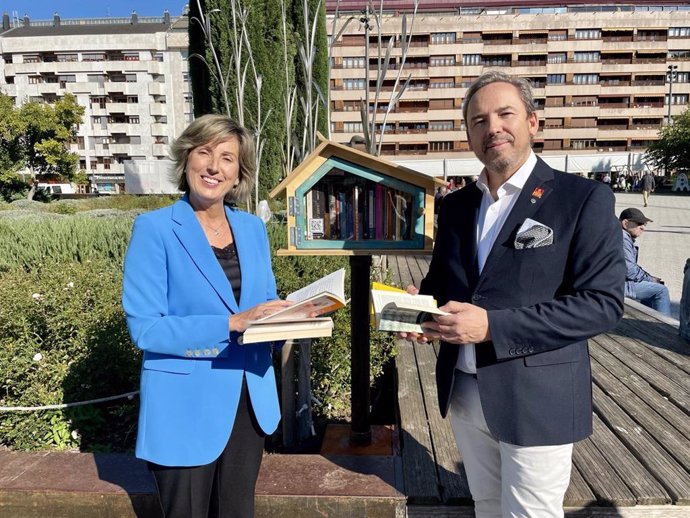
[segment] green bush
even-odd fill
[[[108,260],[99,259],[82,263],[46,263],[30,270],[20,267],[4,272],[0,278],[0,372],[4,373],[0,381],[0,406],[41,406],[88,400],[130,392],[138,386],[139,354],[129,340],[120,303],[121,265]],[[0,422],[0,444],[18,449],[46,449],[124,450],[132,446],[136,401],[120,400],[112,403],[46,411],[3,413]]]
[[[0,213],[0,339],[0,406],[41,406],[81,401],[125,393],[138,389],[140,354],[129,339],[121,305],[122,259],[128,242],[135,210],[121,212],[106,208],[93,208],[75,215],[31,212],[14,208]],[[125,451],[133,449],[138,405],[138,398],[58,410],[9,413],[0,413],[0,445],[16,449],[78,449],[82,451]],[[347,419],[350,409],[350,312],[347,308],[334,313],[334,337],[314,341],[312,349],[312,379],[314,395],[323,405],[314,409],[318,416],[329,419]],[[349,263],[341,257],[274,256],[273,267],[281,297]],[[394,352],[390,336],[371,332],[372,384]],[[272,249],[285,248],[287,231],[283,224],[272,223],[268,226]],[[31,201],[18,205],[33,207]]]

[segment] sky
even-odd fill
[[[0,7],[3,13],[8,13],[11,17],[14,11],[21,19],[26,13],[32,19],[38,20],[51,19],[56,11],[63,18],[129,17],[134,9],[139,16],[162,16],[166,8],[174,18],[182,13],[183,8],[190,0],[57,0],[0,0]]]

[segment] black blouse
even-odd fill
[[[212,249],[231,285],[235,299],[239,304],[241,289],[241,274],[239,260],[234,240],[233,242],[223,248],[212,247]]]

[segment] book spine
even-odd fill
[[[375,191],[375,239],[380,240],[384,238],[383,218],[384,210],[384,194],[383,185],[379,184],[376,184]]]
[[[375,224],[375,215],[374,198],[375,194],[373,185],[369,184],[367,192],[367,238],[372,239],[374,238],[376,229]]]

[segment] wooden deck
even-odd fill
[[[636,303],[626,301],[625,316],[616,329],[589,340],[593,376],[594,432],[591,437],[575,445],[571,482],[565,498],[566,517],[678,518],[690,516],[690,345],[683,341],[668,320]],[[474,513],[461,457],[457,450],[449,422],[440,418],[434,375],[437,350],[435,346],[422,347],[400,340],[397,360],[398,398],[404,483],[409,517],[472,517]],[[418,286],[428,268],[429,256],[388,256],[388,265],[395,282],[402,287],[412,284]]]

